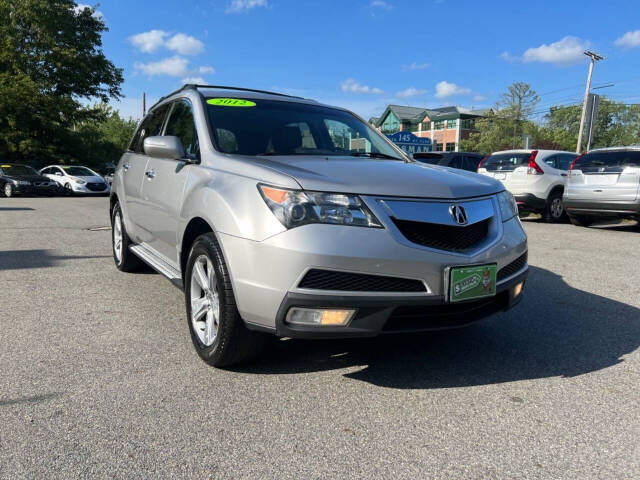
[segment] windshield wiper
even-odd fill
[[[403,161],[403,159],[386,154],[379,152],[353,152],[348,155],[356,157],[365,156],[372,158],[381,158],[394,160]]]

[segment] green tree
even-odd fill
[[[507,92],[503,93],[501,99],[497,105],[499,115],[508,121],[512,123],[512,148],[516,148],[523,132],[523,125],[532,115],[539,100],[539,98],[535,91],[531,89],[530,84],[523,82],[516,82],[508,87]]]
[[[74,126],[84,122],[101,120],[103,113],[93,108],[87,108],[82,103],[96,98],[103,102],[120,97],[120,86],[123,80],[122,71],[106,58],[102,50],[101,36],[107,29],[102,19],[94,15],[94,8],[79,9],[73,0],[0,0],[0,113],[0,156],[9,159],[30,160],[34,165],[61,158],[73,158],[78,141]]]

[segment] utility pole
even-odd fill
[[[144,117],[146,114],[146,94],[147,93],[143,92],[142,101],[142,116]]]
[[[604,59],[604,57],[594,52],[590,51],[585,51],[584,54],[590,58],[590,63],[589,67],[587,83],[585,93],[581,118],[577,144],[576,151],[579,155],[580,151],[581,153],[583,132],[586,113],[587,107],[588,97],[590,92],[590,88],[593,70],[595,62]]]

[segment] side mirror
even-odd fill
[[[62,176],[62,173],[58,171],[57,171],[53,173],[55,174],[54,175],[58,176]]]
[[[146,154],[152,157],[163,158],[168,158],[176,160],[184,159],[185,155],[183,147],[180,140],[177,136],[152,136],[144,139],[143,147]]]

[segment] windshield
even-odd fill
[[[499,154],[495,154],[488,157],[482,165],[488,171],[503,171],[508,172],[513,171],[518,167],[528,165],[531,154],[529,153],[503,153]]]
[[[574,169],[580,170],[584,173],[620,173],[626,167],[640,167],[640,151],[631,151],[598,151],[586,154],[578,159],[574,165]]]
[[[326,156],[350,155],[405,160],[402,156],[395,150],[374,130],[355,116],[342,110],[315,105],[293,102],[266,100],[250,100],[209,98],[207,104],[215,141],[219,149],[224,153],[256,156],[261,155],[311,155]]]
[[[4,164],[0,166],[2,170],[3,174],[8,176],[15,175],[39,175],[37,171],[31,167],[23,165],[12,165]]]
[[[96,176],[96,174],[89,169],[85,167],[73,166],[64,166],[62,167],[67,175],[74,176]]]

